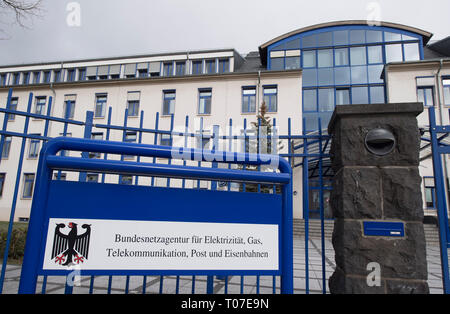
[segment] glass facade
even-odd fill
[[[320,122],[321,129],[326,129],[334,109],[336,105],[353,104],[386,103],[385,88],[385,83],[381,76],[385,63],[420,60],[422,55],[422,36],[397,29],[382,27],[373,27],[365,25],[350,25],[348,26],[336,26],[319,29],[294,35],[268,46],[268,69],[273,70],[286,70],[296,68],[303,68],[303,99],[302,110],[305,121],[306,131],[318,131]]]

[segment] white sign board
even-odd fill
[[[44,257],[43,270],[63,270],[76,265],[82,270],[270,270],[279,270],[279,250],[278,225],[262,224],[215,223],[185,222],[146,221],[50,218]]]

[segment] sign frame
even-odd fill
[[[293,249],[292,226],[292,169],[285,159],[276,155],[262,155],[203,150],[119,142],[60,137],[48,141],[43,147],[40,154],[34,194],[19,289],[19,293],[35,293],[38,275],[47,274],[69,274],[69,270],[43,271],[43,259],[50,218],[79,218],[104,219],[109,217],[92,216],[88,217],[74,217],[68,212],[65,217],[54,217],[54,211],[48,205],[52,198],[50,194],[55,185],[71,184],[91,187],[95,184],[104,188],[112,187],[136,189],[143,188],[142,186],[133,186],[79,182],[64,182],[52,181],[52,170],[59,170],[130,175],[153,176],[157,177],[247,182],[281,185],[282,195],[276,195],[215,191],[201,191],[201,193],[212,193],[226,195],[239,195],[239,197],[276,198],[277,208],[273,208],[273,212],[278,214],[279,218],[271,221],[278,225],[278,271],[252,270],[168,270],[114,271],[108,270],[82,271],[83,274],[136,275],[149,275],[153,274],[164,275],[172,274],[181,275],[230,275],[234,274],[247,275],[261,275],[268,274],[281,276],[281,293],[293,293]],[[62,150],[133,155],[177,159],[211,161],[218,158],[220,162],[251,165],[277,165],[279,172],[260,172],[244,170],[184,166],[172,164],[167,165],[127,161],[56,156]],[[219,223],[237,223],[270,224],[270,220],[265,222],[258,222],[259,218],[252,220],[250,215],[244,215],[244,219],[240,218],[241,214],[236,212],[233,217],[212,219],[202,222]],[[197,193],[194,189],[162,188],[150,187],[153,189],[163,189],[172,192]],[[191,222],[198,222],[199,215],[192,217]],[[173,221],[170,215],[162,221]],[[156,220],[144,218],[139,220],[155,221]]]

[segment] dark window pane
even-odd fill
[[[284,70],[284,58],[271,58],[271,70]]]
[[[311,67],[316,67],[316,51],[314,50],[310,50],[312,51],[304,51],[303,54],[303,66],[304,68]]]
[[[295,56],[297,57],[286,57],[286,64],[285,68],[288,69],[299,69],[300,67],[300,56]]]
[[[335,66],[344,66],[349,64],[348,48],[342,48],[340,49],[335,49]]]
[[[350,104],[350,94],[349,89],[337,89],[336,92],[336,105],[341,105]]]
[[[318,110],[321,112],[328,111],[333,111],[335,102],[334,99],[334,89],[319,89],[319,106]]]
[[[386,42],[399,41],[401,40],[401,34],[389,32],[385,32],[385,40]]]
[[[317,90],[304,90],[303,95],[304,112],[305,111],[317,111]]]
[[[335,31],[334,34],[334,44],[337,45],[347,45],[349,42],[348,35],[348,31],[344,30],[345,31]]]
[[[384,82],[382,78],[381,80],[381,74],[383,70],[384,66],[382,65],[377,65],[373,66],[368,66],[368,69],[369,83],[382,83]]]
[[[352,104],[368,104],[368,87],[353,87],[352,90]]]
[[[419,46],[418,43],[412,43],[408,44],[404,44],[404,60],[407,61],[413,61],[420,60]]]
[[[275,46],[270,49],[273,51],[285,50],[285,44],[283,43],[280,44]]]
[[[333,50],[331,49],[326,49],[324,50],[318,50],[318,67],[332,67],[333,65]]]
[[[368,80],[367,77],[367,67],[365,66],[359,66],[355,67],[352,67],[351,70],[351,78],[352,84],[366,84]]]
[[[368,49],[368,60],[369,64],[372,64],[383,63],[383,59],[382,46],[369,46]]]
[[[391,45],[386,45],[386,61],[387,63],[392,62],[398,62],[403,61],[402,54],[402,45],[400,44],[389,44]]]
[[[302,46],[305,47],[316,47],[316,35],[311,35],[303,37],[302,42]]]
[[[328,68],[324,69],[318,69],[318,84],[319,86],[332,85],[334,84],[333,71],[334,73],[333,68]]]
[[[332,33],[330,32],[324,32],[326,33],[321,33],[317,34],[317,46],[332,46]]]
[[[350,48],[351,64],[352,65],[364,65],[367,63],[366,56],[366,48],[364,47],[352,47],[354,48]]]
[[[286,45],[286,49],[300,49],[300,39],[295,39],[290,41],[285,44]]]
[[[335,84],[338,85],[345,85],[350,84],[350,68],[348,67],[340,67],[334,69],[335,73]]]
[[[319,129],[318,128],[318,114],[316,113],[304,113],[303,116],[305,120],[305,127],[307,131],[311,131]]]
[[[380,31],[367,31],[366,33],[367,43],[382,42],[382,32]]]
[[[384,87],[382,86],[372,86],[374,87],[370,87],[370,95],[371,103],[385,103],[384,91]]]
[[[304,69],[303,72],[303,86],[317,86],[317,69]]]
[[[351,30],[350,33],[350,43],[352,44],[356,44],[365,43],[365,31],[363,30]]]

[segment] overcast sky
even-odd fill
[[[42,9],[41,16],[25,22],[26,28],[10,23],[13,19],[5,13],[0,12],[0,27],[3,31],[0,42],[0,64],[20,64],[118,56],[207,49],[234,48],[243,55],[251,51],[256,51],[258,46],[275,37],[299,28],[314,24],[338,20],[356,19],[360,20],[375,19],[409,25],[434,33],[433,39],[440,39],[450,36],[450,0],[306,0],[147,0],[42,0]]]

